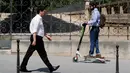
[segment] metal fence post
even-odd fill
[[[119,52],[118,54],[119,50],[119,45],[116,45],[116,73],[119,73]]]
[[[19,53],[20,49],[19,48],[19,44],[20,40],[18,38],[17,40],[17,73],[20,73],[20,57]]]

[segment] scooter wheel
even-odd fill
[[[76,57],[73,57],[73,62],[78,62],[78,56],[74,56]]]

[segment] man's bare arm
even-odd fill
[[[36,44],[36,32],[34,32],[33,35],[33,40],[32,45],[35,46]]]

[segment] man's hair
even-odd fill
[[[41,13],[39,12],[44,10],[47,9],[48,6],[47,5],[45,6],[38,6],[37,9],[37,14]]]
[[[91,0],[89,5],[92,6],[93,6],[97,7],[98,3],[99,2],[92,1]]]

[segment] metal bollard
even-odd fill
[[[20,73],[20,57],[19,53],[20,49],[19,48],[19,44],[20,40],[18,38],[17,40],[17,73]]]
[[[119,45],[116,45],[116,73],[119,73],[119,52],[118,54],[119,50]]]

